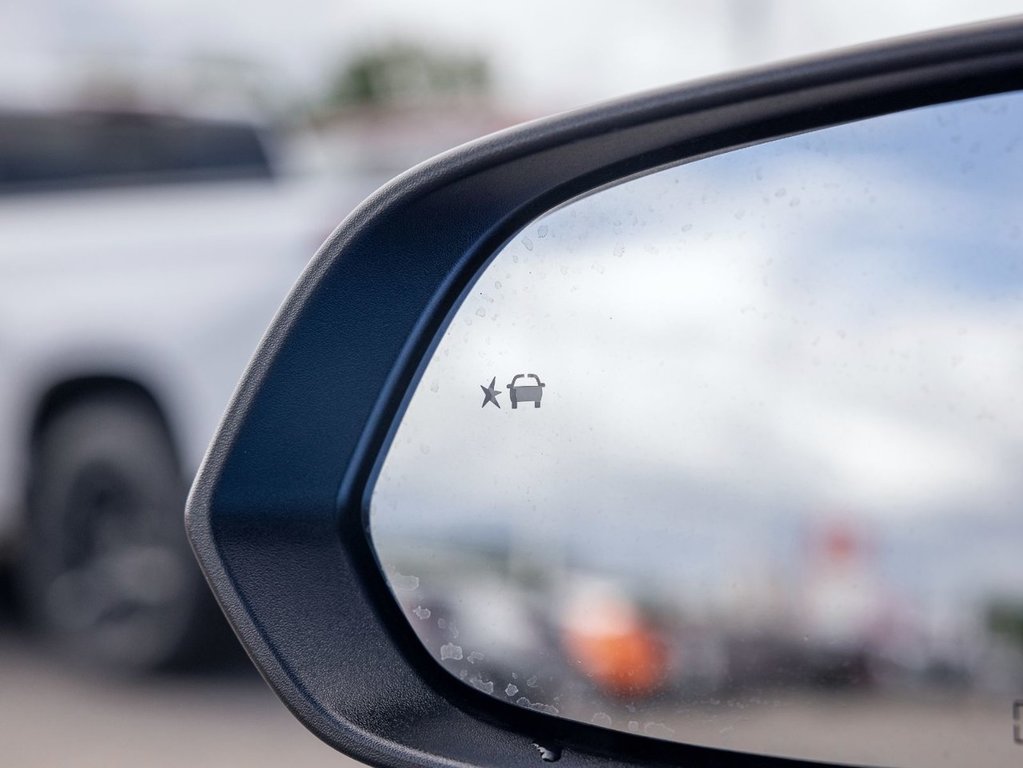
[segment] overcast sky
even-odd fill
[[[250,61],[259,77],[281,91],[313,96],[332,66],[373,41],[414,38],[482,52],[492,58],[499,96],[511,106],[529,112],[546,112],[759,62],[903,33],[1019,12],[1020,4],[1006,0],[934,0],[926,4],[879,0],[799,2],[795,0],[692,0],[683,3],[663,0],[629,3],[600,0],[520,1],[514,4],[443,0],[419,3],[402,0],[290,0],[286,3],[246,2],[234,0],[0,0],[0,100],[45,103],[61,99],[86,69],[101,67],[134,73],[165,72],[177,62],[198,56]]]
[[[497,255],[460,307],[427,368],[394,439],[373,497],[372,525],[378,546],[407,539],[446,542],[506,528],[512,540],[542,541],[543,553],[584,552],[603,566],[729,578],[739,552],[771,557],[771,540],[791,538],[800,526],[838,520],[874,533],[891,550],[896,587],[949,582],[940,596],[948,604],[981,591],[1023,590],[1018,555],[1023,529],[1018,512],[1023,421],[1018,404],[1023,275],[1019,267],[1016,146],[1023,98],[1016,94],[874,119],[762,145],[643,177],[560,208],[526,229]],[[541,408],[509,406],[513,375],[533,372],[545,383]],[[494,377],[501,407],[482,406],[481,390]]]

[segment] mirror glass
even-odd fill
[[[914,110],[781,139],[652,173],[572,202],[531,223],[501,250],[469,290],[430,358],[380,469],[369,507],[372,540],[393,592],[425,647],[453,676],[503,701],[599,726],[700,745],[842,763],[900,766],[1008,766],[1023,757],[1023,433],[1023,97],[1008,94]]]

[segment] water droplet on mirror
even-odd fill
[[[505,694],[510,697],[514,696],[519,692],[519,688],[513,684],[509,683],[505,689]]]
[[[522,239],[522,243],[528,251],[533,251],[533,244],[532,240],[528,237],[524,236]]]
[[[467,659],[469,663],[476,663],[477,661],[481,661],[485,658],[484,654],[478,651],[471,651],[468,656]]]
[[[441,646],[440,651],[441,660],[459,660],[463,659],[463,651],[461,647],[453,643],[447,643]]]
[[[533,702],[523,695],[516,700],[517,705],[525,707],[548,714],[555,715],[560,714],[560,710],[552,705],[541,703],[543,702]]]
[[[411,575],[403,575],[396,571],[393,578],[393,582],[395,589],[402,591],[414,591],[419,588],[420,581],[418,577]]]
[[[484,681],[481,676],[478,674],[469,678],[469,683],[474,687],[488,694],[492,694],[494,689],[494,683],[491,681]]]
[[[419,605],[412,612],[421,620],[425,620],[430,618],[431,614],[430,610]]]
[[[539,238],[544,238],[548,235],[549,229],[548,225],[544,224],[539,226],[537,234]]]
[[[649,722],[644,725],[643,731],[644,735],[656,738],[669,739],[674,735],[675,730],[662,723]]]
[[[611,727],[613,723],[612,717],[608,714],[603,712],[596,712],[591,719],[591,723],[603,727]]]

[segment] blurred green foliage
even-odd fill
[[[990,604],[987,610],[987,624],[989,631],[1019,646],[1023,646],[1023,604],[998,601]]]
[[[327,105],[335,108],[393,106],[455,101],[475,101],[485,98],[490,92],[491,79],[489,66],[485,58],[478,54],[452,52],[432,49],[417,43],[393,42],[360,53],[344,65],[333,80],[327,98]]]

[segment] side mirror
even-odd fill
[[[197,477],[186,512],[190,538],[213,590],[256,665],[287,706],[321,739],[357,759],[379,766],[516,766],[558,760],[582,766],[867,764],[908,766],[1019,761],[1012,730],[1023,694],[1023,527],[1015,462],[1023,434],[1015,377],[1023,374],[1023,268],[1017,200],[1023,179],[1023,24],[1013,21],[936,34],[637,97],[496,134],[411,170],[364,203],[324,244],[264,339]]]

